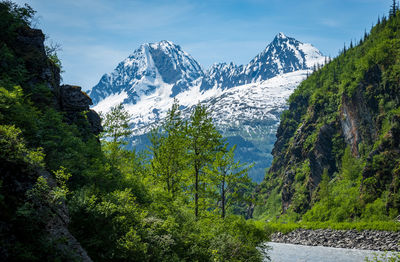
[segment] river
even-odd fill
[[[383,252],[364,250],[353,249],[337,248],[326,247],[318,246],[310,246],[287,244],[270,242],[266,244],[272,249],[267,251],[270,258],[272,262],[360,262],[365,261],[366,256],[371,260],[375,254],[383,254]],[[270,261],[265,259],[264,261]]]

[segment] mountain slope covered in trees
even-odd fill
[[[274,160],[264,180],[258,188],[259,204],[255,211],[255,217],[269,219],[291,220],[316,221],[364,221],[388,220],[398,216],[400,209],[400,46],[400,15],[392,12],[389,18],[383,18],[355,46],[352,42],[349,48],[344,48],[339,56],[302,82],[289,99],[289,109],[283,113],[277,135],[277,139],[273,151]]]

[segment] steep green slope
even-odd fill
[[[273,153],[274,159],[272,165],[258,189],[259,204],[254,213],[257,218],[274,219],[284,213],[280,219],[299,220],[319,220],[323,221],[384,220],[398,215],[400,208],[400,65],[400,14],[378,22],[357,46],[344,49],[339,56],[322,68],[318,69],[303,82],[289,99],[289,108],[282,116]]]

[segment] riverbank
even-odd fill
[[[308,246],[288,244],[268,242],[267,256],[262,260],[265,262],[297,262],[301,261],[314,262],[354,262],[367,261],[364,259],[368,258],[368,261],[377,261],[373,258],[375,257],[383,258],[379,261],[393,261],[386,258],[393,256],[392,254],[378,251],[352,249],[338,248],[315,246]]]
[[[314,230],[306,229],[297,229],[295,230],[284,234],[280,232],[272,233],[271,238],[272,242],[301,245],[314,246],[321,246],[341,248],[387,251],[400,251],[400,247],[399,243],[400,239],[400,232],[379,231],[371,230],[364,230],[360,231],[354,230],[343,230],[321,229]]]

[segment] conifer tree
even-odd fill
[[[398,7],[396,1],[397,0],[393,0],[392,3],[391,8],[389,13],[389,17],[395,17],[396,15],[396,14]]]

